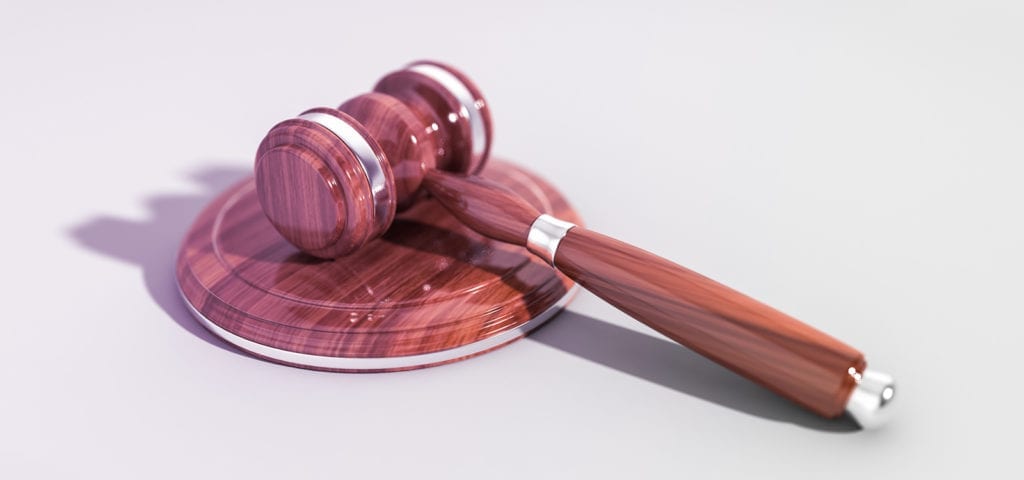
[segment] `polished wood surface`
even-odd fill
[[[464,74],[449,66],[434,62],[418,62],[384,77],[371,93],[360,95],[341,104],[338,109],[320,107],[305,112],[329,115],[352,127],[372,148],[385,178],[385,189],[373,189],[359,160],[347,144],[327,128],[313,121],[299,118],[284,121],[272,128],[258,148],[255,164],[258,198],[269,220],[281,235],[303,251],[319,258],[335,258],[351,254],[387,230],[397,212],[410,207],[417,198],[424,173],[435,169],[463,173],[475,173],[484,166],[488,156],[492,129],[489,107],[479,90]],[[424,65],[447,72],[468,90],[484,126],[485,146],[474,145],[469,113],[453,92],[433,78],[413,70]],[[382,205],[374,207],[374,195]]]
[[[825,417],[834,417],[842,414],[855,383],[849,369],[860,372],[867,366],[861,353],[836,339],[773,308],[686,268],[638,248],[578,226],[570,230],[560,243],[554,261],[558,268],[585,288],[621,310],[670,338]]]
[[[427,126],[432,127],[429,132],[438,148],[437,168],[447,171],[463,173],[476,173],[483,167],[488,157],[493,134],[490,106],[477,86],[464,73],[449,65],[433,61],[418,61],[409,66],[431,65],[442,69],[453,75],[468,88],[474,99],[474,106],[481,115],[485,126],[486,149],[480,157],[472,156],[473,140],[469,121],[459,101],[443,86],[433,79],[406,68],[386,75],[374,86],[374,91],[397,98],[414,110]]]
[[[326,259],[349,254],[384,232],[393,219],[397,206],[394,189],[387,190],[388,217],[378,218],[373,214],[373,193],[358,158],[339,138],[325,128],[311,121],[296,118],[281,122],[270,130],[258,148],[255,163],[255,178],[259,201],[267,217],[282,236],[307,253]],[[344,113],[332,108],[316,108],[309,111],[334,116],[366,135],[370,135],[359,123]],[[384,173],[393,186],[394,181],[391,169],[384,165]],[[378,145],[374,143],[370,146],[383,155]]]
[[[866,365],[862,354],[834,338],[766,305],[686,268],[638,248],[577,226],[569,231],[559,244],[555,258],[555,266],[583,287],[666,336],[825,417],[834,417],[841,414],[856,382],[852,374],[862,372]],[[464,224],[483,234],[502,241],[525,246],[531,224],[541,213],[511,191],[484,178],[464,177],[442,172],[428,172],[423,186]]]
[[[457,222],[435,201],[426,198],[398,217],[385,236],[368,243],[355,255],[331,261],[314,258],[297,250],[276,232],[257,203],[255,183],[251,178],[225,192],[201,213],[183,242],[177,265],[177,278],[185,298],[206,318],[232,333],[260,344],[293,352],[332,357],[384,358],[436,352],[466,345],[515,329],[553,306],[564,297],[573,283],[521,248],[487,239]],[[534,208],[579,221],[575,212],[555,189],[535,175],[506,163],[495,162],[484,171],[483,176],[522,195]]]
[[[519,195],[503,186],[478,176],[460,176],[438,171],[427,172],[423,183],[424,188],[444,205],[464,224],[475,231],[494,239],[519,245],[525,245],[528,233],[533,222],[541,212],[528,203],[523,201]]]
[[[338,109],[358,121],[380,147],[386,156],[388,166],[394,178],[394,191],[399,211],[409,207],[415,199],[425,172],[436,168],[438,148],[433,130],[404,103],[394,97],[378,93],[369,93],[358,96],[343,103]]]
[[[431,77],[413,67],[389,74],[376,85],[375,91],[344,103],[339,110],[322,110],[358,128],[386,162],[388,203],[387,219],[360,203],[368,194],[358,185],[362,179],[350,173],[351,153],[340,140],[309,134],[287,121],[283,133],[267,136],[296,141],[296,146],[265,141],[257,158],[257,185],[267,217],[288,240],[311,254],[322,257],[345,256],[387,230],[397,206],[413,205],[421,186],[466,226],[485,236],[515,245],[526,245],[531,225],[542,212],[519,196],[522,192],[484,178],[461,175],[475,172],[486,162],[486,155],[474,155],[469,117],[455,95],[441,83],[445,75]],[[553,262],[555,266],[593,293],[676,341],[828,418],[841,414],[866,361],[858,351],[778,311],[674,263],[637,248],[577,226],[563,238]],[[491,133],[489,109],[476,87],[457,70],[437,64],[428,64],[454,75],[467,88],[486,118],[488,139]],[[397,268],[390,258],[375,258],[386,268]],[[361,260],[370,252],[359,249]],[[316,125],[306,125],[306,129],[323,129]]]

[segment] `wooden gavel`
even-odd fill
[[[353,98],[337,108],[315,108],[273,127],[259,147],[255,166],[258,197],[265,214],[277,230],[297,248],[317,257],[334,258],[350,254],[388,229],[397,211],[407,208],[427,191],[467,226],[487,237],[523,246],[602,299],[673,340],[824,417],[833,418],[847,412],[861,425],[869,428],[883,423],[896,390],[891,376],[867,370],[863,354],[840,341],[777,310],[677,264],[633,246],[539,212],[520,197],[493,182],[474,176],[488,159],[492,129],[488,105],[475,85],[463,73],[443,64],[420,61],[382,78],[372,92]]]

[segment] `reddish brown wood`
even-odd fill
[[[379,153],[387,157],[390,218],[382,218],[363,203],[367,194],[353,172],[351,154],[340,141],[305,131],[318,128],[285,122],[281,132],[272,131],[268,138],[281,138],[294,144],[265,140],[257,159],[257,182],[266,214],[284,236],[308,252],[325,257],[344,255],[385,231],[397,204],[410,205],[420,184],[467,226],[491,238],[523,246],[538,209],[491,181],[438,171],[475,172],[486,159],[486,155],[473,155],[472,134],[463,106],[440,82],[412,68],[389,74],[368,94],[341,105],[356,119],[334,109],[323,110],[362,129]],[[563,239],[555,259],[556,266],[589,290],[671,338],[828,418],[841,414],[855,383],[854,375],[866,366],[862,355],[854,349],[782,313],[689,270],[637,248],[577,227]],[[478,89],[456,70],[441,66],[468,87],[490,130],[489,112]],[[373,259],[397,269],[389,256]],[[425,142],[420,146],[418,131],[422,131]]]
[[[397,207],[394,195],[388,195],[389,215],[383,219],[373,216],[372,195],[361,166],[353,153],[339,138],[318,124],[303,119],[289,119],[271,129],[258,148],[255,164],[255,180],[258,187],[259,201],[267,217],[281,235],[303,250],[318,257],[329,258],[348,254],[384,233],[393,219]],[[328,114],[341,119],[363,133],[369,135],[359,123],[344,113],[331,108],[318,108],[309,111]],[[385,165],[385,173],[392,186],[394,182],[391,170]],[[384,155],[377,144],[371,144],[378,154]]]
[[[439,149],[437,168],[442,170],[463,173],[476,173],[483,167],[489,153],[493,133],[493,129],[489,105],[476,85],[465,74],[450,66],[439,62],[429,61],[414,62],[410,67],[422,64],[437,66],[449,72],[461,81],[471,91],[477,109],[482,115],[485,124],[486,149],[481,157],[475,157],[471,154],[473,143],[470,126],[459,102],[448,90],[434,80],[406,68],[389,74],[382,78],[374,88],[375,92],[383,93],[399,99],[413,109],[426,125],[432,127],[429,132],[435,137],[435,142]]]
[[[385,236],[370,242],[355,255],[331,261],[317,259],[301,253],[278,234],[262,212],[257,201],[254,182],[250,179],[227,191],[202,212],[183,242],[177,265],[177,279],[187,300],[203,315],[227,331],[264,345],[295,352],[338,357],[389,357],[429,353],[467,345],[516,328],[562,299],[573,283],[521,248],[487,239],[460,224],[436,202],[426,198],[399,216]],[[561,195],[537,176],[505,163],[495,162],[482,175],[522,195],[536,208],[578,221],[577,216]]]
[[[580,227],[574,227],[558,244],[555,266],[583,287],[630,315],[672,339],[823,416],[834,417],[841,414],[856,382],[850,371],[862,372],[866,365],[861,353],[834,338],[768,306],[697,273],[643,250]],[[425,188],[466,225],[483,234],[502,241],[524,245],[531,225],[540,212],[508,190],[483,178],[462,177],[441,172],[430,172],[424,182]]]
[[[432,129],[405,104],[394,97],[378,93],[368,93],[347,101],[340,106],[339,110],[346,113],[359,122],[376,142],[385,154],[394,177],[395,193],[398,209],[402,211],[411,205],[423,179],[425,172],[436,168],[438,149]]]
[[[531,224],[541,213],[532,205],[522,200],[516,193],[483,178],[471,176],[458,176],[447,172],[432,171],[427,173],[423,185],[426,190],[443,204],[464,224],[483,235],[505,242],[521,245],[525,245]]]
[[[848,369],[862,372],[866,366],[864,356],[858,351],[834,338],[775,309],[677,264],[635,247],[577,226],[560,241],[555,260],[556,266],[586,289],[670,338],[825,417],[834,417],[841,414],[856,382]]]
[[[257,151],[255,166],[259,199],[268,218],[282,236],[307,253],[322,258],[334,258],[350,254],[387,230],[397,212],[409,207],[415,201],[424,173],[436,168],[456,172],[478,172],[486,162],[492,131],[489,109],[478,88],[464,75],[451,67],[431,62],[420,62],[384,77],[372,92],[346,101],[338,109],[318,108],[308,111],[334,116],[357,130],[372,148],[386,177],[383,205],[379,211],[372,201],[373,193],[358,159],[344,142],[322,125],[303,119],[286,120],[271,129]],[[468,113],[453,92],[433,78],[413,70],[419,65],[430,65],[451,74],[468,90],[484,126],[485,148],[475,154]]]

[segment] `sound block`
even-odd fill
[[[433,200],[425,197],[409,210],[399,214],[389,231],[351,256],[326,261],[303,254],[282,238],[265,217],[258,202],[252,177],[225,191],[202,211],[183,241],[176,266],[177,281],[187,305],[204,326],[228,342],[260,358],[289,365],[322,370],[352,372],[398,371],[449,363],[493,350],[520,338],[559,312],[576,288],[571,281],[521,247],[500,243],[483,237],[463,226]],[[543,212],[580,224],[580,218],[556,189],[536,175],[506,162],[492,162],[481,174],[518,193]]]

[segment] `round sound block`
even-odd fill
[[[225,191],[202,212],[183,241],[177,264],[177,280],[185,301],[200,322],[215,334],[253,355],[284,364],[331,371],[394,371],[425,367],[456,361],[494,349],[520,338],[563,308],[575,286],[572,282],[523,248],[488,240],[463,226],[436,202],[426,197],[398,217],[387,233],[350,256],[334,260],[321,260],[302,253],[283,239],[265,217],[258,202],[252,177]],[[481,174],[517,192],[543,212],[580,224],[577,214],[553,187],[533,174],[507,163],[494,162]]]

